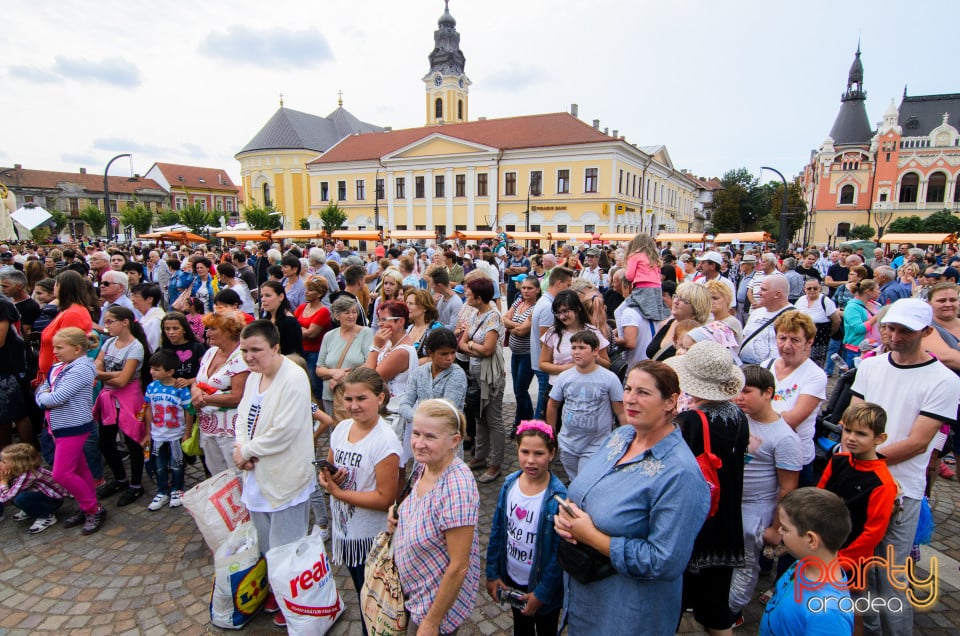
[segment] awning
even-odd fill
[[[388,236],[390,240],[399,240],[403,241],[414,240],[425,240],[436,239],[437,233],[433,231],[421,230],[390,230]]]
[[[508,238],[515,241],[542,240],[547,240],[547,235],[539,232],[508,232],[507,234]]]
[[[209,243],[208,239],[193,233],[185,232],[161,232],[139,235],[138,239],[151,239],[163,241],[169,241],[183,243]]]
[[[445,237],[448,239],[453,240],[474,241],[498,239],[498,233],[491,231],[457,231]]]
[[[913,244],[938,245],[946,243],[957,243],[957,237],[955,233],[944,234],[938,233],[888,233],[878,240],[880,243],[889,244],[909,243]]]
[[[635,233],[602,233],[598,235],[599,240],[611,242],[628,242],[633,239],[636,235]]]
[[[274,232],[273,233],[273,237],[277,239],[306,240],[324,238],[326,235],[325,231],[321,230],[279,230]]]
[[[550,233],[549,236],[551,241],[568,241],[587,242],[591,242],[595,240],[594,234],[590,233],[580,233],[558,232]]]
[[[383,240],[380,231],[376,230],[337,230],[332,233],[332,237],[336,239],[347,240],[353,240],[376,241]]]
[[[717,235],[714,240],[715,243],[763,243],[772,242],[772,238],[768,233],[761,231],[755,231],[753,232],[729,233],[722,233]]]
[[[655,237],[655,241],[659,243],[668,242],[676,242],[701,243],[705,242],[706,233],[660,233]]]
[[[224,238],[240,240],[247,240],[270,239],[272,232],[267,230],[224,230],[216,234],[216,238]]]

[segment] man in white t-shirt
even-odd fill
[[[759,289],[761,293],[760,304],[750,312],[747,322],[743,330],[743,338],[740,350],[740,357],[744,364],[757,364],[777,354],[776,343],[776,335],[773,323],[777,315],[792,307],[788,301],[788,284],[785,278],[781,276],[767,276],[763,281]]]
[[[886,559],[888,545],[893,547],[895,565],[903,568],[913,545],[926,483],[926,471],[932,452],[937,444],[942,445],[945,439],[938,440],[939,428],[956,420],[960,394],[960,378],[922,348],[922,339],[932,331],[933,314],[931,306],[922,300],[909,298],[895,301],[881,320],[881,332],[890,352],[861,361],[853,386],[851,404],[870,402],[880,405],[887,413],[887,442],[877,449],[886,459],[890,472],[903,489],[902,508],[890,522],[885,536],[874,553]],[[863,620],[867,633],[881,633],[881,623],[884,634],[908,635],[912,633],[912,609],[903,592],[892,585],[884,568],[870,578],[868,590],[872,597],[886,599],[888,609],[894,595],[902,602],[902,611],[881,610],[880,614],[866,613]]]
[[[736,289],[733,283],[730,279],[720,275],[720,268],[722,264],[722,256],[717,252],[713,251],[709,251],[704,253],[697,258],[698,265],[698,269],[703,276],[699,278],[696,278],[694,282],[705,284],[711,280],[719,280],[727,286],[731,293],[731,299],[730,308],[736,309]]]
[[[775,254],[769,252],[761,255],[759,266],[756,270],[750,287],[748,291],[748,301],[751,306],[751,310],[760,305],[760,297],[761,293],[760,285],[764,279],[769,276],[782,276],[782,272],[777,269],[777,259]]]

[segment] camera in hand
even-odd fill
[[[526,601],[522,592],[508,588],[500,587],[497,592],[498,601],[502,604],[507,604],[517,609],[521,609],[525,607]]]

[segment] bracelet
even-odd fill
[[[371,352],[381,353],[382,351],[382,349],[374,346],[373,348],[372,346],[370,352],[373,353]]]

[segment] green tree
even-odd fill
[[[862,225],[856,225],[852,227],[849,233],[849,239],[866,240],[870,240],[876,234],[876,229],[870,225],[864,224]]]
[[[181,223],[181,217],[178,211],[166,208],[159,211],[157,215],[158,221],[158,225],[161,227],[165,227],[175,225]]]
[[[711,220],[712,231],[716,233],[723,232],[736,232],[753,229],[769,207],[766,202],[768,194],[757,185],[757,179],[745,167],[725,172],[721,180],[722,188],[714,193],[714,210]]]
[[[918,233],[923,231],[923,221],[918,215],[912,215],[895,219],[884,232],[897,233]]]
[[[48,210],[52,217],[51,222],[53,226],[58,233],[68,227],[69,219],[65,213],[56,209]]]
[[[51,231],[50,226],[40,226],[31,230],[31,236],[32,240],[36,243],[42,243],[46,241],[50,237]]]
[[[153,223],[153,213],[143,203],[136,202],[132,205],[128,205],[120,214],[120,219],[125,225],[132,226],[136,235],[144,234],[149,232]]]
[[[960,218],[955,217],[949,210],[943,210],[932,214],[922,220],[922,231],[932,233],[951,233],[960,231]]]
[[[758,190],[763,190],[763,195],[756,195],[755,205],[767,207],[768,212],[761,217],[758,227],[770,233],[775,240],[779,238],[780,230],[780,213],[783,202],[783,184],[772,182],[759,187]],[[789,183],[787,189],[788,198],[787,202],[788,210],[787,214],[789,238],[794,237],[802,229],[806,216],[806,206],[802,196],[802,188],[798,178]]]
[[[95,205],[90,203],[79,212],[79,217],[90,229],[91,236],[95,237],[100,235],[105,227],[106,221],[104,213]]]
[[[198,204],[190,204],[179,210],[180,218],[181,222],[189,227],[196,233],[200,233],[206,225],[213,225],[213,215],[204,209]]]
[[[331,233],[342,228],[347,219],[347,215],[343,211],[336,202],[332,202],[319,214],[324,230]]]
[[[247,224],[251,229],[260,230],[275,230],[282,229],[283,219],[283,215],[277,211],[271,206],[264,207],[257,204],[244,207],[244,216]]]
[[[299,228],[302,230],[309,230],[310,228],[310,223],[308,219],[306,218],[301,218],[299,221]]]

